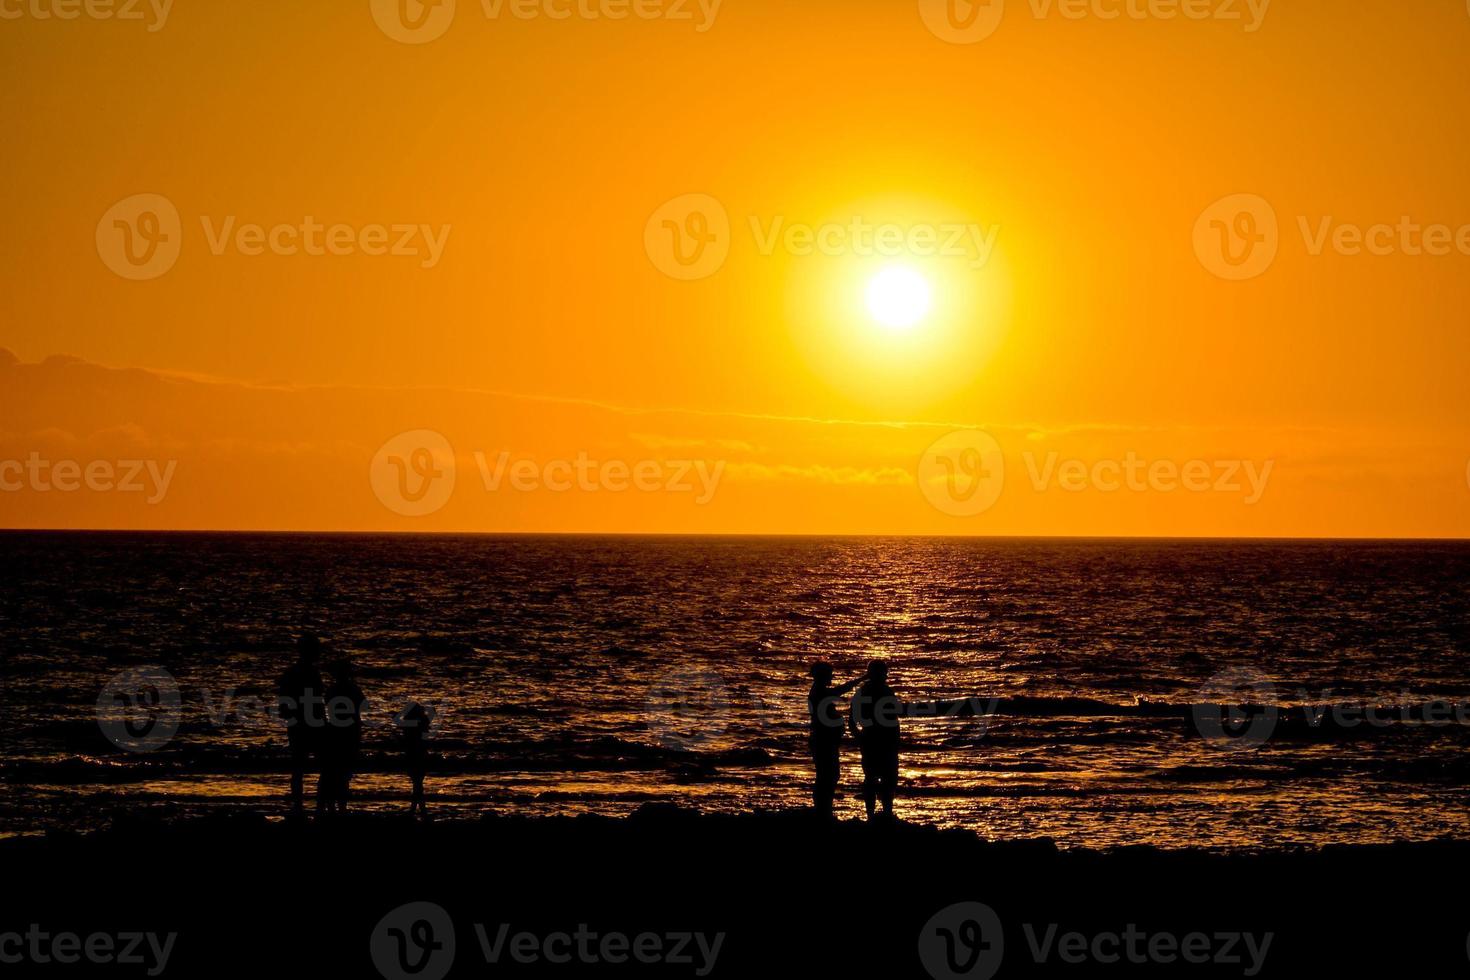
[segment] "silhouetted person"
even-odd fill
[[[321,732],[323,685],[318,665],[322,644],[317,636],[306,634],[297,639],[297,660],[278,678],[277,687],[279,714],[287,729],[291,768],[290,792],[293,809],[300,811],[303,806],[304,777],[312,755],[319,750]]]
[[[412,783],[412,798],[410,813],[417,812],[427,814],[424,793],[424,781],[427,770],[427,737],[435,714],[434,710],[413,702],[400,717],[399,722],[402,733],[407,771]]]
[[[332,679],[324,694],[326,722],[322,750],[322,776],[319,786],[319,807],[331,811],[345,812],[348,806],[351,779],[355,773],[360,753],[362,733],[362,711],[366,699],[355,680],[352,664],[345,659],[333,662],[327,670]]]
[[[808,697],[810,724],[809,744],[815,771],[813,790],[814,807],[818,815],[829,817],[833,814],[833,805],[840,774],[840,751],[843,735],[842,714],[836,701],[862,683],[862,677],[836,688],[831,686],[834,671],[831,665],[823,662],[815,664],[810,670],[813,681]]]
[[[893,817],[893,801],[897,788],[900,745],[900,717],[903,706],[887,682],[888,670],[886,662],[874,660],[870,665],[866,681],[853,698],[849,724],[859,742],[864,773],[863,793],[868,819],[874,818],[876,799],[881,799],[885,815]]]

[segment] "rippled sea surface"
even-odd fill
[[[1051,837],[1064,847],[1145,844],[1245,849],[1470,836],[1470,729],[1451,712],[1424,721],[1424,704],[1470,702],[1470,546],[1446,543],[1280,543],[898,539],[278,536],[0,533],[7,584],[0,595],[1,833],[96,825],[122,812],[190,813],[239,804],[285,813],[284,736],[272,716],[275,678],[290,662],[295,634],[312,629],[355,662],[370,703],[360,801],[369,810],[407,807],[393,714],[415,699],[437,707],[431,801],[440,812],[625,813],[653,800],[727,811],[803,805],[807,798],[805,669],[820,657],[852,677],[874,656],[890,660],[894,687],[909,702],[981,697],[984,715],[906,721],[899,812],[907,819],[971,828],[993,838]],[[96,705],[118,673],[154,665],[168,671],[182,692],[177,735],[153,752],[125,752],[103,736]],[[1220,725],[1225,689],[1256,705],[1243,720],[1280,719],[1266,728]],[[857,751],[847,742],[840,808],[859,815]]]

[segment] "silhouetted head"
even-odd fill
[[[338,683],[345,683],[353,678],[354,670],[352,663],[346,658],[335,660],[327,666],[327,671],[334,681]]]
[[[833,677],[834,673],[834,669],[831,664],[824,662],[818,662],[810,667],[810,674],[814,680],[820,683],[829,683]]]
[[[426,730],[437,715],[436,709],[421,704],[417,702],[411,702],[400,717],[400,723],[404,728],[411,729]]]
[[[320,658],[322,645],[320,639],[314,634],[303,634],[298,639],[297,646],[298,658],[302,663],[315,664]]]
[[[869,666],[868,676],[873,680],[880,683],[886,682],[888,675],[888,665],[885,661],[879,660],[873,660]]]

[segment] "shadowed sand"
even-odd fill
[[[477,821],[418,823],[399,817],[356,815],[326,823],[279,823],[250,812],[172,823],[145,818],[86,836],[59,833],[0,842],[8,882],[0,904],[6,923],[42,922],[54,930],[141,929],[180,933],[168,974],[207,976],[219,971],[375,976],[369,938],[385,914],[408,902],[433,902],[450,913],[458,938],[456,976],[541,974],[548,964],[487,967],[474,925],[546,932],[575,930],[726,934],[712,976],[750,976],[779,967],[786,974],[927,976],[918,954],[919,935],[937,912],[956,902],[979,902],[992,907],[1004,925],[1004,966],[998,976],[1179,976],[1180,962],[1067,964],[1055,954],[1038,966],[1034,947],[1055,923],[1059,933],[1249,933],[1272,938],[1259,977],[1393,964],[1464,969],[1470,914],[1445,891],[1470,863],[1470,844],[1451,842],[1249,855],[1130,848],[1111,852],[1059,851],[1048,841],[989,843],[968,832],[902,824],[822,823],[803,810],[720,817],[653,805],[626,819],[486,817]],[[1251,966],[1244,960],[1189,966],[1189,975],[1243,976]],[[647,966],[600,964],[594,975],[647,974]],[[662,965],[657,976],[693,976],[695,968]]]

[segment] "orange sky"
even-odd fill
[[[609,19],[632,0],[457,1],[438,38],[394,39],[394,3],[129,4],[143,19],[54,18],[55,0],[0,0],[0,116],[6,135],[1,303],[0,526],[544,531],[1343,536],[1470,535],[1470,422],[1465,367],[1470,358],[1469,12],[1460,0],[1360,1],[1005,0],[993,33],[966,45],[941,1],[646,0],[644,16]],[[895,265],[918,273],[932,291],[933,311],[907,332],[876,324],[864,297],[872,276]],[[708,268],[671,267],[661,243],[686,224],[688,194],[718,203]],[[99,464],[137,460],[174,473],[164,494],[118,491]],[[121,220],[144,256],[140,193],[170,239],[150,264],[129,264]],[[91,482],[63,491],[27,461],[97,463]],[[1240,267],[1224,256],[1274,219],[1277,234]],[[485,485],[500,456],[535,476]]]

